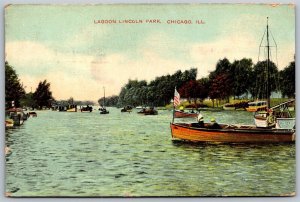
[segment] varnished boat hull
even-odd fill
[[[257,128],[249,129],[217,129],[197,128],[191,127],[187,124],[180,124],[170,123],[172,138],[174,139],[178,139],[187,141],[198,142],[224,143],[280,143],[295,142],[295,130],[277,129],[255,129]]]
[[[174,117],[177,118],[194,118],[198,116],[198,114],[196,113],[189,113],[177,111],[174,112]]]

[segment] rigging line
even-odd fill
[[[275,45],[275,49],[276,53],[275,51],[276,56],[275,54],[276,60],[276,65],[278,69],[278,53],[277,55],[278,51],[277,44],[271,31],[270,29],[270,33],[272,38]],[[275,83],[276,89],[277,91],[280,87],[279,76],[278,74],[276,79],[275,77],[276,82]]]
[[[263,46],[261,46],[266,32],[266,28],[265,30],[260,43],[259,48],[258,61],[259,61],[260,52],[260,48]]]
[[[276,57],[276,63],[278,69],[278,57],[277,52],[278,48],[277,50],[277,44],[271,31],[270,29],[270,33],[272,38],[275,45]]]

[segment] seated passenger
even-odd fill
[[[182,106],[178,109],[182,112],[184,112],[184,107]]]
[[[268,127],[275,127],[276,124],[275,119],[275,118],[272,111],[270,110],[268,114],[267,112],[267,121]]]
[[[197,121],[197,123],[192,123],[192,125],[190,126],[195,127],[204,128],[204,119],[202,115],[200,113],[197,118],[198,123]]]
[[[211,120],[211,124],[209,125],[209,129],[221,129],[221,127],[216,121],[213,117]]]
[[[204,119],[202,115],[202,114],[199,113],[198,117],[197,118],[199,127],[203,128],[204,126]]]

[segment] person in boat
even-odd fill
[[[211,124],[209,125],[209,129],[221,129],[221,126],[216,122],[215,118],[212,118],[211,120]]]
[[[198,127],[204,128],[204,119],[202,115],[202,114],[199,113],[198,118],[197,116],[198,123]]]
[[[192,123],[191,126],[193,127],[202,128],[206,127],[204,125],[204,119],[202,115],[202,114],[199,113],[198,117],[197,118],[197,123]]]
[[[267,116],[267,121],[268,127],[275,127],[275,116],[273,115],[273,111],[271,110],[266,114]]]
[[[184,107],[182,106],[178,109],[182,112],[184,112]]]

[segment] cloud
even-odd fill
[[[249,33],[245,32],[241,33],[242,32],[236,33],[233,32],[217,40],[208,42],[191,44],[190,47],[190,52],[192,60],[194,60],[195,64],[198,68],[198,78],[205,76],[215,69],[216,64],[220,59],[227,58],[232,62],[243,58],[251,58],[254,64],[258,61],[259,51],[259,47],[260,39],[255,38],[254,36]],[[281,70],[289,64],[293,59],[295,52],[294,45],[286,45],[278,48],[277,58],[278,60],[278,69]],[[274,48],[272,48],[272,57],[274,62],[276,62],[276,52]],[[265,60],[264,56],[260,53],[260,60]],[[241,34],[244,37],[240,37]]]
[[[212,41],[192,43],[193,42],[179,42],[173,37],[163,32],[158,32],[147,35],[136,47],[127,51],[109,52],[93,55],[78,53],[72,51],[68,52],[51,48],[42,43],[27,41],[15,41],[6,43],[6,59],[17,71],[22,82],[27,86],[26,90],[28,93],[32,87],[33,92],[40,81],[46,80],[51,83],[51,89],[56,99],[67,99],[70,97],[80,100],[93,100],[95,101],[103,95],[102,87],[105,86],[107,95],[118,94],[122,86],[130,79],[144,79],[149,81],[160,75],[172,74],[179,69],[184,70],[194,67],[198,67],[198,78],[206,76],[215,69],[215,66],[219,59],[226,57],[231,61],[244,58],[251,58],[256,64],[258,55],[258,44],[260,39],[246,32],[229,32],[216,40]],[[291,44],[278,48],[278,61],[280,69],[288,65],[293,59],[295,47]]]
[[[93,57],[88,55],[68,53],[58,52],[40,43],[34,42],[25,41],[21,42],[10,42],[6,44],[6,59],[16,70],[21,80],[26,87],[26,91],[30,93],[30,89],[34,92],[39,82],[45,79],[51,83],[51,89],[55,98],[60,99],[65,99],[72,96],[76,99],[89,99],[96,100],[99,98],[98,91],[99,88],[95,80],[91,79],[90,64],[92,63]]]

